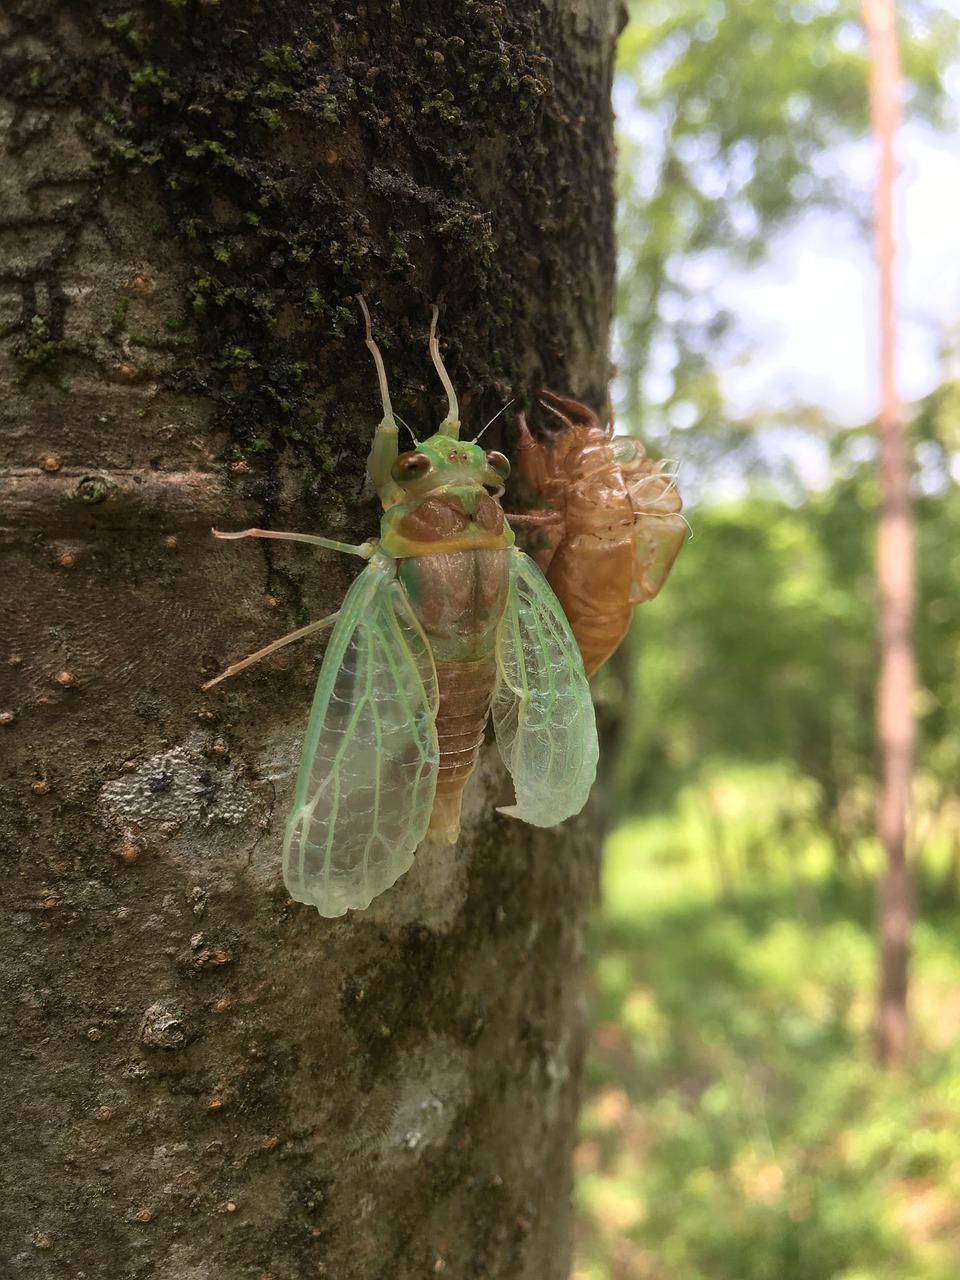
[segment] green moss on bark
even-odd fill
[[[465,401],[493,387],[526,391],[529,375],[518,355],[517,333],[543,289],[579,287],[567,274],[557,234],[596,193],[583,187],[591,145],[565,111],[542,11],[535,2],[511,6],[474,0],[443,3],[294,4],[287,0],[243,0],[230,4],[166,1],[145,6],[78,5],[76,18],[108,40],[113,54],[101,64],[108,89],[90,126],[96,136],[107,189],[147,177],[189,254],[191,269],[184,305],[197,348],[172,377],[182,389],[211,394],[220,406],[219,422],[242,452],[295,442],[328,459],[342,444],[320,445],[333,419],[345,435],[344,411],[330,396],[373,407],[375,386],[364,356],[354,294],[363,288],[377,305],[376,324],[405,413],[421,428],[431,426],[436,411],[423,343],[430,303],[444,303],[444,342]],[[37,104],[87,88],[92,66],[34,64],[25,55],[13,80],[14,97]],[[540,339],[544,365],[563,358],[567,335],[549,332]],[[558,152],[570,154],[563,189],[556,189]],[[517,258],[516,245],[538,243],[538,255]],[[493,392],[477,415],[500,407]]]

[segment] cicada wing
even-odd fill
[[[560,604],[537,566],[524,554],[514,549],[510,553],[510,590],[497,638],[498,681],[493,700],[492,713],[499,751],[512,776],[516,794],[516,805],[499,810],[537,826],[551,826],[580,811],[586,802],[595,777],[599,751],[594,710],[580,652]]]
[[[292,896],[330,918],[364,908],[408,870],[428,826],[440,762],[435,722],[439,701],[436,672],[430,647],[397,580],[393,562],[373,561],[349,589],[324,657],[305,740],[293,809],[287,822],[284,844],[284,879]]]

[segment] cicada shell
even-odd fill
[[[361,299],[384,412],[367,461],[384,509],[379,538],[354,547],[312,535],[252,529],[222,536],[290,538],[360,556],[368,561],[335,617],[311,624],[226,670],[218,681],[285,643],[333,623],[315,694],[284,844],[284,877],[291,895],[329,917],[364,908],[408,870],[421,842],[454,843],[459,835],[461,798],[491,714],[500,752],[513,778],[517,802],[502,811],[538,826],[554,826],[584,807],[595,775],[598,750],[594,713],[583,665],[564,612],[535,563],[517,549],[499,501],[510,468],[506,458],[461,439],[457,399],[440,357],[435,308],[428,349],[448,397],[448,411],[436,434],[401,455],[384,367]]]
[[[612,426],[601,426],[595,412],[578,402],[544,390],[540,401],[563,425],[540,442],[532,437],[523,414],[518,414],[518,474],[541,510],[509,517],[512,523],[528,529],[525,544],[561,603],[579,647],[588,677],[612,654],[626,634],[633,607],[656,596],[666,580],[684,540],[686,526],[681,514],[682,504],[673,478],[663,470],[665,464],[648,458],[642,443],[633,437],[613,436]]]

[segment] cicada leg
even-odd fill
[[[542,572],[546,573],[553,556],[565,533],[565,512],[549,505],[556,490],[556,479],[544,448],[533,436],[528,427],[524,412],[518,411],[515,419],[518,441],[516,452],[517,473],[525,489],[538,501],[547,505],[528,511],[507,513],[508,523],[515,529],[529,529],[535,532],[521,539],[522,547],[535,561]]]
[[[308,624],[271,643],[239,662],[232,664],[216,677],[202,684],[203,690],[207,690],[279,649],[306,636],[333,624],[339,616],[339,610],[337,612],[322,619]]]
[[[372,335],[371,318],[363,294],[356,294],[365,323],[365,343],[372,355],[376,369],[383,410],[383,415],[377,427],[367,461],[367,470],[371,481],[377,490],[385,510],[399,500],[401,492],[392,478],[392,467],[398,456],[398,440],[399,428],[393,413],[385,368],[381,353]]]
[[[375,554],[377,544],[370,542],[354,545],[319,536],[300,533],[249,528],[245,530],[224,532],[212,529],[213,536],[222,540],[234,540],[251,537],[298,541],[328,549],[358,556],[368,560]],[[332,624],[338,616],[337,612],[318,621],[309,624],[268,645],[241,661],[231,665],[219,675],[201,686],[206,690],[249,666],[282,647]]]
[[[295,532],[278,531],[250,528],[245,530],[225,532],[211,529],[213,536],[222,540],[233,540],[250,537],[297,541],[324,548],[358,556],[369,560],[376,552],[376,544],[369,542],[358,544],[349,544],[319,536]]]
[[[580,402],[544,389],[539,395],[540,404],[563,422],[566,428],[594,429],[602,431],[596,414],[588,407]]]
[[[517,471],[525,486],[539,496],[544,492],[549,480],[548,467],[542,446],[533,436],[529,429],[525,415],[522,411],[518,411],[515,418],[515,424],[518,436],[518,442],[516,451]]]

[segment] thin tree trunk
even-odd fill
[[[876,1027],[876,1052],[881,1063],[903,1065],[909,1053],[908,982],[912,888],[906,848],[907,815],[914,746],[912,621],[914,605],[913,535],[907,446],[896,386],[893,199],[895,179],[895,142],[899,121],[900,76],[893,0],[863,0],[863,12],[871,47],[870,97],[872,126],[879,155],[875,183],[875,250],[879,281],[879,321],[881,396],[877,424],[880,453],[880,508],[876,560],[879,613],[879,666],[876,701],[880,786],[877,813],[877,832],[888,862],[878,885],[877,910],[880,953],[880,973]]]
[[[148,0],[12,0],[0,18],[0,374],[4,379],[0,503],[4,585],[0,605],[0,895],[5,917],[0,1066],[5,1086],[0,1272],[33,1280],[276,1280],[491,1276],[563,1280],[570,1261],[570,1166],[582,1049],[581,926],[595,883],[597,850],[589,816],[544,833],[497,815],[510,789],[495,755],[486,750],[466,796],[464,834],[455,854],[416,868],[368,912],[329,922],[288,899],[279,877],[279,844],[322,644],[304,641],[204,695],[200,684],[226,663],[337,607],[357,564],[291,544],[214,543],[209,526],[296,529],[353,541],[377,533],[377,503],[359,494],[380,403],[354,295],[365,291],[390,374],[395,406],[419,436],[434,431],[446,405],[426,355],[430,303],[441,301],[442,342],[470,436],[513,394],[522,405],[544,384],[601,401],[613,279],[610,87],[616,16],[614,1],[486,3]]]

